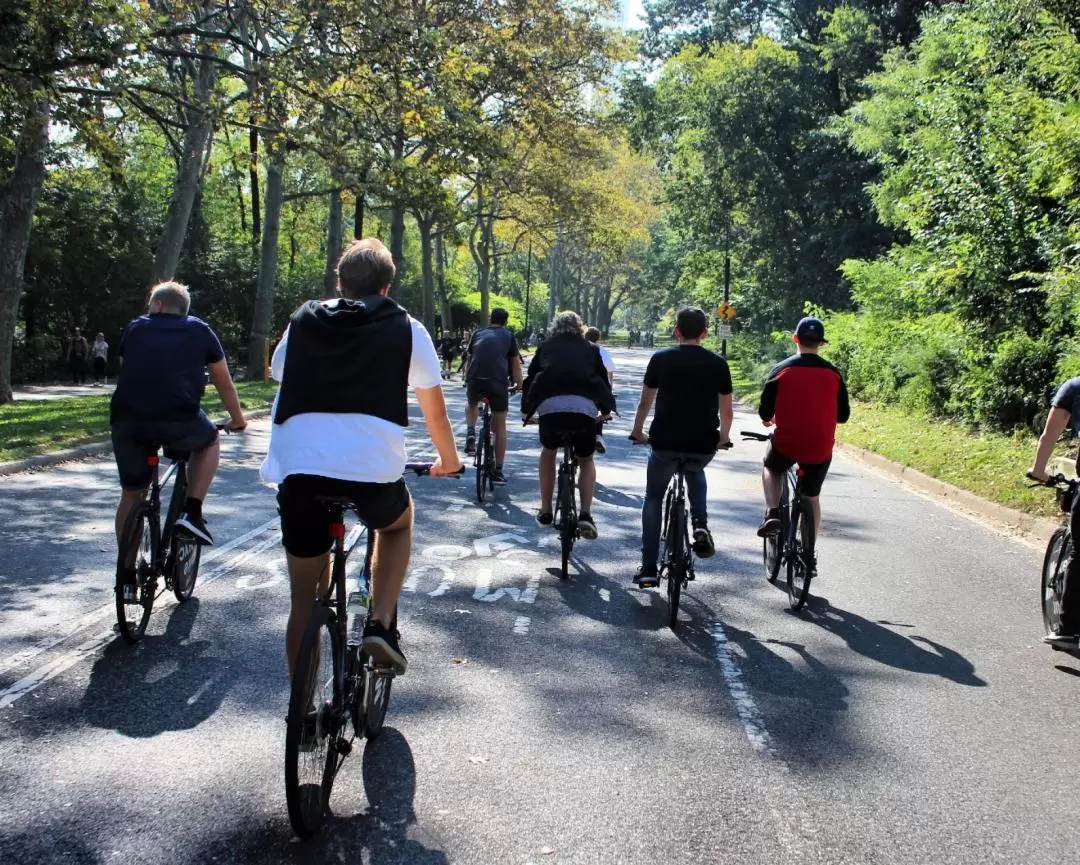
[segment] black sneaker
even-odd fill
[[[465,447],[465,455],[470,456],[475,456],[476,448],[476,443],[475,436],[467,436]]]
[[[597,436],[595,444],[595,452],[601,455],[606,454],[606,445],[602,436]]]
[[[781,525],[779,514],[779,509],[769,509],[757,530],[757,535],[762,538],[774,535],[779,532]]]
[[[658,572],[655,565],[648,565],[642,564],[633,577],[633,581],[640,589],[649,589],[656,588],[659,584]]]
[[[1080,635],[1066,630],[1059,626],[1054,631],[1046,635],[1042,639],[1043,643],[1050,645],[1056,649],[1074,650],[1080,647]]]
[[[201,517],[193,517],[184,512],[177,518],[176,527],[185,530],[195,537],[202,545],[212,546],[214,543],[213,539],[207,528],[205,520]]]
[[[711,534],[706,526],[701,525],[694,528],[693,535],[692,549],[699,559],[705,559],[711,557],[715,552],[715,547]]]
[[[578,527],[581,537],[586,540],[595,540],[598,535],[597,529],[594,521],[589,513],[583,512],[578,517]]]
[[[497,485],[505,485],[507,482],[506,478],[501,468],[495,468],[492,473],[492,482]]]
[[[553,524],[553,513],[549,512],[538,511],[535,516],[536,523],[543,527],[551,527]]]
[[[392,667],[397,675],[401,675],[406,672],[407,660],[399,646],[399,635],[397,631],[385,628],[377,619],[372,618],[366,622],[363,634],[363,650],[373,661],[378,666],[387,665]]]

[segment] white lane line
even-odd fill
[[[115,616],[115,602],[111,602],[101,606],[72,621],[64,633],[44,638],[35,644],[4,659],[0,659],[0,673],[24,663],[64,642],[85,629],[97,624],[100,619]],[[202,567],[221,558],[243,544],[278,525],[279,521],[276,517],[219,547],[213,548],[202,561]],[[200,581],[204,584],[216,578],[215,569],[200,575]],[[225,569],[230,570],[235,566],[235,562],[231,561],[225,564]]]
[[[610,602],[610,590],[601,587],[598,591],[600,598],[605,602]]]
[[[722,626],[720,622],[714,622],[712,628],[716,660],[720,667],[746,735],[753,749],[761,754],[774,755],[771,739],[765,727],[760,713],[744,681],[741,670]]]
[[[530,617],[520,616],[516,620],[513,629],[514,634],[523,636],[528,634],[531,621]]]
[[[107,630],[99,633],[78,646],[36,669],[0,692],[0,709],[6,708],[22,697],[54,678],[80,661],[103,648],[117,636],[111,625]],[[279,538],[275,535],[224,562],[215,569],[200,577],[196,587],[203,586],[220,578],[276,544]],[[169,596],[165,602],[155,606],[153,613],[155,616],[177,604],[174,597]],[[277,520],[267,522],[264,528],[277,524]],[[115,609],[110,605],[107,609],[115,616]]]

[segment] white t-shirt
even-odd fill
[[[362,482],[387,483],[401,479],[406,463],[404,428],[378,417],[362,414],[305,413],[292,416],[282,424],[272,423],[269,449],[261,468],[261,479],[268,483],[280,483],[291,474],[308,474]],[[430,336],[422,324],[411,317],[412,351],[408,383],[413,388],[441,387],[442,382],[441,364]],[[271,364],[271,374],[276,381],[283,381],[288,336],[288,328],[274,352]]]
[[[615,370],[615,366],[610,354],[606,347],[598,343],[597,345],[605,368],[609,374],[613,374]]]

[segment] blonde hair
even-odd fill
[[[163,311],[172,314],[187,315],[190,307],[190,295],[188,287],[177,282],[167,281],[158,284],[151,289],[149,302],[151,306],[156,302],[160,302]]]
[[[575,311],[564,311],[557,314],[551,326],[551,335],[555,335],[561,333],[573,333],[581,336],[583,328],[583,323],[581,318]]]

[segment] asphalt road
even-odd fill
[[[293,839],[284,804],[283,759],[287,688],[282,649],[288,594],[271,490],[256,481],[267,425],[225,441],[223,467],[206,509],[219,547],[205,557],[196,598],[183,607],[160,602],[143,645],[128,648],[112,631],[114,469],[106,458],[0,480],[0,863],[409,863],[873,863],[1043,863],[1072,861],[1080,847],[1080,810],[1074,788],[1080,662],[1039,645],[1038,580],[1041,552],[996,534],[838,456],[823,495],[825,518],[815,595],[802,615],[786,611],[786,595],[761,577],[759,445],[739,443],[709,468],[711,522],[719,554],[700,566],[676,631],[666,628],[666,598],[633,588],[646,453],[625,441],[647,353],[616,351],[620,407],[599,472],[598,541],[579,543],[570,582],[557,580],[555,537],[535,526],[537,434],[513,426],[508,483],[484,507],[474,504],[472,479],[411,481],[419,515],[410,580],[402,601],[402,632],[410,672],[396,682],[386,733],[347,761],[333,794],[334,816],[321,836],[304,844]],[[462,418],[463,390],[454,382],[446,388],[456,418]],[[422,423],[409,430],[415,456],[426,455]],[[753,414],[738,414],[736,428],[759,428]]]

